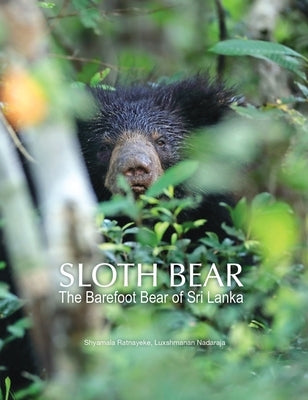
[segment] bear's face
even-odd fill
[[[146,104],[140,104],[132,102],[128,107],[124,103],[122,106],[122,112],[116,116],[110,111],[104,115],[104,125],[111,126],[113,123],[113,128],[103,132],[100,138],[100,148],[96,155],[98,165],[100,165],[105,173],[102,177],[104,180],[104,186],[113,194],[120,192],[117,183],[117,175],[124,175],[136,197],[144,193],[150,186],[154,182],[162,175],[165,170],[179,161],[181,157],[185,134],[184,125],[180,117],[175,114],[167,116],[164,110],[155,109],[153,114],[153,105],[148,109]]]
[[[124,175],[136,197],[146,191],[163,173],[166,169],[180,161],[183,157],[186,139],[195,129],[218,122],[228,108],[231,101],[231,94],[218,83],[209,83],[208,79],[199,77],[167,85],[155,86],[134,86],[126,88],[118,88],[114,91],[105,90],[98,88],[93,89],[93,94],[97,104],[97,114],[95,118],[82,125],[79,136],[84,156],[93,186],[99,201],[107,199],[109,193],[113,194],[120,191],[117,185],[117,175]]]

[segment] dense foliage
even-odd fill
[[[191,144],[190,158],[167,172],[141,199],[136,200],[122,181],[125,196],[117,196],[98,207],[97,227],[105,239],[100,248],[104,261],[113,264],[129,263],[158,264],[158,285],[138,287],[134,281],[124,286],[121,279],[107,290],[127,295],[145,290],[157,300],[144,304],[114,303],[101,305],[100,313],[105,325],[101,331],[89,333],[88,339],[93,345],[80,344],[87,365],[76,382],[51,382],[42,393],[42,381],[34,377],[32,386],[16,395],[16,399],[30,398],[30,394],[42,399],[196,399],[201,397],[215,399],[306,399],[308,390],[307,363],[308,347],[308,273],[307,269],[308,137],[307,106],[308,97],[307,72],[307,37],[302,33],[307,21],[294,7],[281,16],[274,32],[273,42],[247,40],[243,21],[248,5],[244,0],[224,0],[230,39],[216,44],[218,35],[216,14],[209,2],[182,2],[180,7],[156,1],[120,8],[106,2],[106,9],[97,1],[76,0],[71,2],[40,2],[51,27],[54,51],[63,71],[71,80],[89,84],[101,84],[107,91],[113,87],[115,70],[119,69],[122,75],[148,75],[159,64],[158,82],[168,74],[174,79],[188,71],[213,67],[216,54],[229,55],[226,73],[248,99],[243,103],[239,97],[233,106],[234,115],[220,125],[201,131]],[[187,281],[182,287],[170,287],[167,267],[171,263],[202,263],[199,279],[202,283],[212,262],[221,267],[223,277],[226,263],[237,263],[243,266],[242,288],[232,286],[233,293],[243,293],[244,303],[222,304],[189,301]],[[179,200],[174,197],[174,186],[180,184],[212,192],[228,190],[237,196],[236,206],[220,205],[229,208],[233,226],[224,225],[225,238],[220,239],[207,229],[205,220],[179,222],[179,216],[198,201],[198,197]],[[250,67],[256,58],[273,62],[289,72],[291,95],[259,105],[256,74]],[[5,318],[21,306],[20,301],[3,284],[0,288],[0,317]],[[0,365],[2,346],[23,335],[30,321],[21,319],[0,341]],[[205,287],[192,290],[205,296],[208,290],[215,294],[229,293],[230,288],[219,287],[212,281]],[[86,56],[69,55],[76,41]],[[112,345],[119,340],[142,341],[139,345]],[[122,225],[112,219],[121,214],[131,221]],[[161,45],[151,51],[144,48],[152,39]],[[148,38],[138,41],[139,33],[147,25]],[[198,241],[189,239],[196,229],[203,231]],[[185,293],[181,302],[171,301],[182,289]],[[117,63],[105,67],[104,62],[113,58],[117,52]],[[102,47],[106,58],[97,58]],[[166,295],[167,301],[159,302],[159,295]],[[156,339],[167,345],[153,345]],[[6,399],[6,393],[0,393],[0,399]],[[6,385],[8,394],[10,383],[7,378]],[[186,341],[197,341],[192,346]]]

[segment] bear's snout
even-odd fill
[[[112,153],[108,171],[106,176],[105,185],[113,194],[119,192],[119,188],[117,186],[117,176],[120,174],[125,177],[136,196],[144,193],[157,179],[163,172],[159,157],[152,143],[144,136],[140,134],[128,137],[127,136],[116,145]]]

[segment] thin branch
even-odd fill
[[[60,13],[56,15],[52,16],[46,17],[46,20],[49,21],[61,19],[76,17],[79,17],[80,13],[79,11],[74,11],[76,12],[73,12],[65,14],[60,14]],[[89,9],[88,7],[87,10]]]
[[[172,5],[168,5],[170,6],[161,7],[150,10],[143,10],[139,8],[135,7],[128,8],[124,9],[116,9],[110,12],[111,13],[106,13],[106,15],[119,16],[124,15],[133,16],[138,15],[136,16],[156,14],[154,13],[165,11],[176,8],[176,6]]]
[[[8,122],[4,116],[2,112],[0,112],[0,116],[1,122],[2,122],[13,141],[16,147],[20,152],[28,161],[33,162],[35,163],[36,161],[35,160],[29,153],[20,140],[14,129],[12,127]]]
[[[100,13],[103,18],[107,18],[111,16],[116,16],[116,17],[125,15],[128,16],[140,16],[149,15],[168,10],[175,8],[177,6],[171,5],[169,6],[161,7],[150,10],[144,10],[140,8],[134,7],[123,9],[115,9],[111,11],[100,11]],[[59,19],[69,18],[76,17],[80,16],[80,11],[75,11],[65,14],[60,12],[56,15],[45,18],[49,21]],[[98,9],[96,7],[89,7],[85,10],[89,10]]]
[[[50,53],[49,55],[56,58],[64,59],[72,61],[75,61],[87,63],[92,63],[100,65],[104,67],[109,68],[117,72],[128,69],[128,70],[132,70],[132,67],[117,67],[114,65],[103,62],[97,59],[93,59],[84,57],[79,57],[72,55],[65,55],[57,53]],[[135,67],[134,70],[141,70],[144,68],[139,68]]]
[[[225,40],[227,37],[227,30],[225,18],[225,13],[224,9],[220,0],[215,0],[215,3],[218,17],[219,25],[219,37],[220,41]],[[217,73],[219,80],[222,80],[225,68],[226,60],[224,55],[219,55],[218,58],[217,69]]]
[[[64,59],[72,61],[75,61],[87,63],[92,63],[104,66],[105,67],[118,71],[120,69],[115,66],[111,64],[105,63],[97,59],[93,59],[84,57],[79,57],[72,55],[65,55],[57,53],[50,53],[50,56],[57,58]]]

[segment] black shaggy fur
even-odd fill
[[[80,125],[79,134],[80,142],[91,180],[99,201],[107,200],[110,196],[110,191],[103,185],[109,167],[111,155],[114,148],[125,131],[137,132],[147,137],[154,146],[160,158],[162,169],[165,170],[183,159],[185,152],[185,139],[193,133],[196,129],[215,124],[225,116],[233,99],[233,94],[220,83],[210,81],[207,77],[198,76],[168,85],[148,85],[125,87],[119,87],[114,91],[97,88],[92,90],[96,101],[98,110],[95,118]],[[187,218],[204,218],[208,220],[207,229],[221,233],[220,223],[228,218],[225,211],[217,205],[225,197],[214,195],[204,195],[202,203],[198,207],[190,212]],[[163,151],[155,142],[152,136],[154,131],[165,140],[165,145]]]

